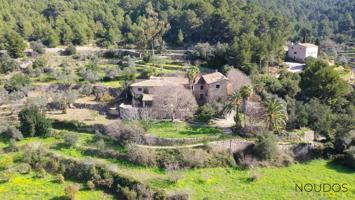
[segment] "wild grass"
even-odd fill
[[[259,168],[260,177],[257,181],[250,181],[250,171],[230,168],[216,168],[188,170],[184,171],[181,175],[181,179],[174,184],[164,179],[154,179],[150,182],[150,186],[154,188],[163,188],[172,193],[179,191],[184,191],[190,194],[191,199],[202,199],[206,198],[215,200],[238,199],[248,200],[261,199],[327,199],[351,200],[355,198],[355,173],[345,168],[336,165],[324,160],[317,160],[303,164],[296,164],[289,167],[281,168]],[[334,184],[332,183],[348,184],[349,191],[345,192],[295,192],[295,184],[305,184],[307,183],[316,184],[325,183]]]
[[[148,132],[153,135],[163,138],[196,138],[212,136],[220,136],[223,134],[223,130],[219,128],[206,126],[193,125],[188,123],[182,122],[159,122],[157,123],[153,123],[151,127],[149,128]]]
[[[65,195],[64,188],[68,185],[74,183],[66,180],[64,184],[56,183],[55,177],[48,174],[43,178],[38,178],[35,172],[33,172],[27,175],[23,175],[15,173],[9,175],[10,179],[8,182],[0,184],[0,193],[1,199],[6,200],[17,200],[40,199],[47,199],[64,200],[68,199]],[[98,199],[107,200],[113,199],[112,195],[105,194],[104,192],[97,190],[93,191],[86,189],[82,184],[80,189],[75,196],[77,200],[94,200]]]

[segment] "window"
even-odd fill
[[[200,88],[202,90],[205,88],[201,85]]]
[[[205,95],[201,94],[200,95],[200,99],[203,99],[203,96]]]
[[[138,91],[142,91],[142,88],[138,88]]]
[[[294,52],[294,54],[297,54],[297,52]]]
[[[219,87],[220,89],[220,85],[216,85],[217,90]]]

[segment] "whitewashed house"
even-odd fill
[[[301,62],[305,62],[305,59],[308,57],[312,57],[317,58],[318,56],[318,46],[308,43],[297,43],[295,44],[291,43],[288,47],[288,57],[296,61]]]

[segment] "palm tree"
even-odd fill
[[[187,75],[189,81],[190,87],[192,86],[195,79],[198,75],[200,72],[199,68],[195,66],[193,67],[192,68],[188,70]]]
[[[284,129],[286,125],[288,118],[286,107],[284,103],[278,98],[270,98],[265,101],[266,112],[266,125],[268,129],[268,130],[273,131],[273,130],[278,132]]]
[[[246,103],[252,92],[252,88],[250,86],[246,85],[246,86],[241,87],[240,91],[240,95],[241,95],[243,101],[242,104],[242,111],[245,113],[246,109]],[[244,127],[246,122],[245,118],[245,114],[244,115]]]
[[[226,106],[224,108],[224,113],[227,114],[231,113],[234,110],[236,113],[234,117],[234,120],[236,124],[236,128],[241,128],[241,124],[240,113],[240,107],[242,103],[242,96],[240,92],[236,91],[229,96]]]

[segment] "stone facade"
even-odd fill
[[[212,102],[221,100],[225,100],[232,91],[232,88],[230,83],[228,79],[222,74],[218,72],[213,73],[204,75],[201,75],[196,78],[194,83],[192,87],[193,93],[195,97],[199,104],[209,103]]]
[[[317,58],[318,54],[318,46],[312,44],[306,43],[301,43],[293,44],[293,43],[288,46],[288,57],[296,61],[301,62],[305,62],[305,59],[308,57],[312,57]]]

